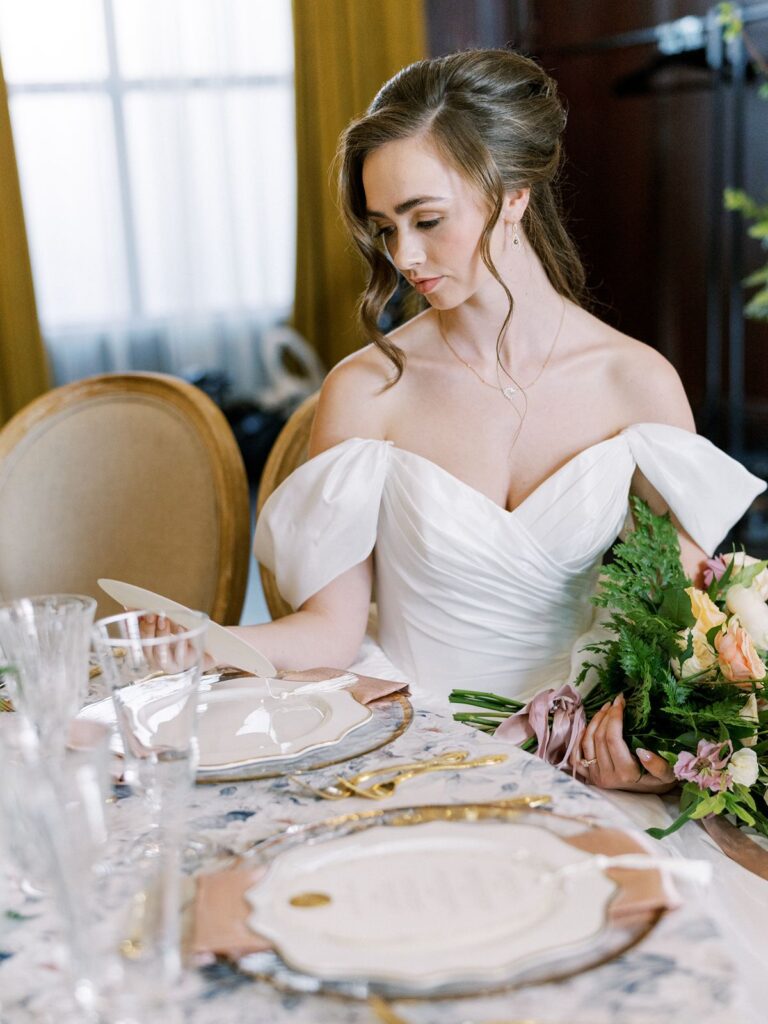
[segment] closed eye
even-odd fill
[[[435,227],[441,223],[442,218],[435,218],[428,220],[420,221],[416,222],[415,227],[420,230],[429,230]],[[376,228],[373,232],[373,237],[377,239],[390,236],[396,229],[392,225],[387,225]]]

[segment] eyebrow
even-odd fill
[[[447,197],[433,196],[422,196],[409,199],[395,206],[394,211],[398,216],[409,211],[415,207],[422,204],[435,201],[442,201]],[[370,210],[366,210],[367,214],[371,217],[386,218],[387,215],[378,211]]]

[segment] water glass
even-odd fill
[[[64,756],[68,723],[81,707],[87,697],[89,644],[96,602],[88,596],[56,594],[22,598],[0,605],[0,649],[3,653],[3,665],[10,697],[36,727],[44,753],[53,756]]]
[[[198,691],[203,659],[208,618],[204,613],[184,612],[184,625],[175,625],[176,632],[159,636],[147,635],[143,612],[127,612],[97,621],[93,630],[94,647],[111,690],[124,751],[126,780],[146,795],[153,818],[153,825],[168,830],[180,827],[187,796],[197,767],[198,755],[196,732]]]

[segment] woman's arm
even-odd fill
[[[281,670],[292,669],[298,670],[321,666],[345,668],[354,661],[365,634],[371,597],[372,579],[372,555],[366,561],[346,571],[309,599],[294,613],[264,624],[230,627],[231,632],[257,648]]]
[[[260,650],[280,669],[303,669],[320,666],[344,668],[354,661],[364,637],[368,619],[372,591],[373,555],[343,573],[310,598],[294,613],[265,624],[231,627],[233,633]],[[321,390],[309,445],[310,458],[352,437],[383,439],[390,400],[381,393],[382,384],[386,382],[386,369],[377,350],[362,349],[329,372]]]

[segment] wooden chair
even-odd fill
[[[265,465],[259,486],[257,502],[257,517],[270,494],[300,465],[307,459],[308,444],[319,393],[315,393],[307,398],[293,413],[278,436]],[[260,572],[266,604],[273,620],[290,613],[292,609],[280,594],[273,573],[261,565]]]
[[[97,376],[52,390],[27,406],[0,430],[0,593],[5,600],[38,593],[75,592],[97,597],[99,616],[119,611],[118,606],[102,593],[95,580],[104,575],[140,585],[204,611],[221,624],[239,622],[248,572],[250,523],[247,481],[242,459],[225,417],[202,391],[176,378],[152,372]]]

